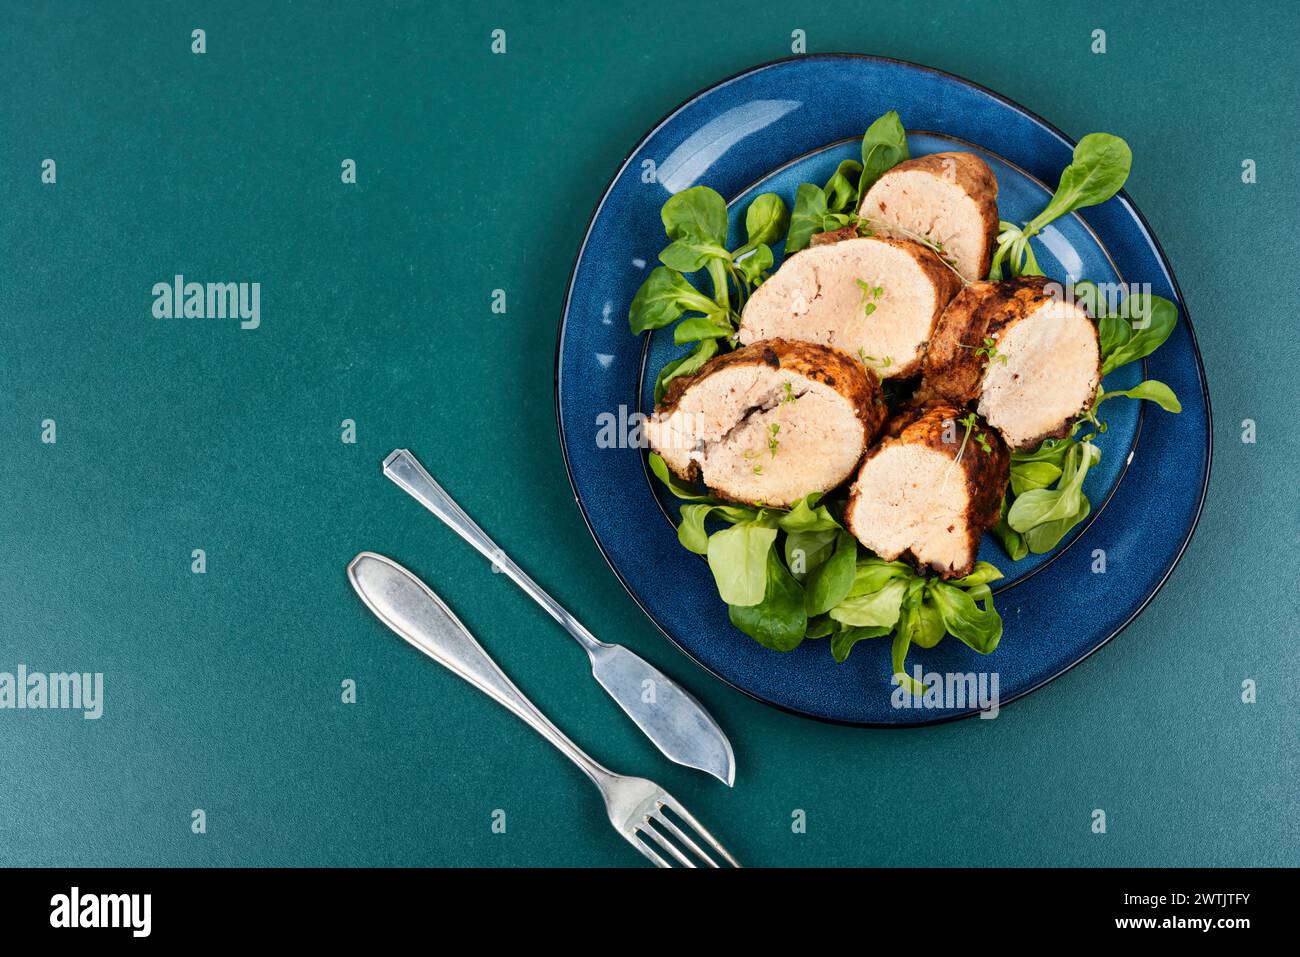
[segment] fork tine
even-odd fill
[[[646,823],[636,825],[634,829],[637,833],[649,835],[664,849],[680,862],[684,867],[695,868],[696,864],[687,857],[674,845],[649,824],[647,818]]]
[[[662,813],[662,803],[659,812],[653,815],[653,819],[663,825],[677,839],[711,867],[718,868],[718,864],[705,852],[700,848],[692,838],[680,829]]]
[[[675,798],[665,793],[660,800],[660,804],[670,809],[688,825],[729,863],[734,867],[741,867],[738,861],[719,843],[717,839],[692,816]]]
[[[643,841],[638,839],[635,835],[637,833],[634,828],[633,833],[628,833],[624,835],[628,842],[636,848],[647,858],[660,868],[667,869],[671,869],[672,865],[659,856],[656,852]]]

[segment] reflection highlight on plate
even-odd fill
[[[1054,225],[1047,225],[1036,236],[1058,261],[1066,273],[1066,282],[1073,283],[1087,278],[1083,262],[1076,248]]]
[[[657,179],[669,194],[674,194],[691,186],[725,153],[744,138],[776,122],[802,105],[798,100],[755,100],[727,110],[701,127],[684,140],[658,167]]]

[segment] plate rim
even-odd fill
[[[864,722],[826,716],[799,710],[762,696],[735,683],[710,668],[665,629],[651,613],[613,562],[591,523],[586,504],[581,500],[565,440],[563,413],[560,400],[562,348],[578,270],[596,222],[614,187],[644,143],[680,112],[703,97],[739,79],[796,60],[857,60],[887,64],[932,74],[975,90],[1018,112],[1073,150],[1078,142],[1032,110],[979,83],[935,67],[896,58],[848,52],[827,52],[786,56],[747,67],[693,93],[662,116],[631,147],[608,180],[591,213],[574,256],[557,327],[553,369],[553,399],[557,436],[568,482],[583,521],[603,560],[643,614],[673,646],[710,676],[750,698],[787,714],[827,724],[871,729],[913,730],[969,719],[980,713],[976,709],[907,723]],[[1132,612],[1098,643],[1058,671],[999,702],[1000,709],[1031,694],[1069,672],[1110,643],[1131,624],[1159,594],[1183,558],[1197,529],[1207,500],[1213,465],[1213,415],[1206,371],[1189,309],[1169,259],[1148,220],[1123,188],[1115,196],[1139,224],[1155,252],[1181,308],[1197,368],[1205,410],[1204,474],[1192,519],[1174,555],[1151,591],[1139,602]]]

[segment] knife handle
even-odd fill
[[[604,645],[514,562],[455,501],[407,449],[397,449],[384,460],[383,471],[387,477],[419,502],[502,571],[558,622],[591,654]]]
[[[502,705],[534,729],[574,762],[600,787],[614,774],[593,759],[553,724],[506,676],[445,603],[414,574],[389,558],[372,552],[361,552],[348,564],[349,582],[361,599],[382,622],[410,644]]]

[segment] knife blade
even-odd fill
[[[588,652],[594,677],[616,703],[666,757],[679,764],[707,772],[731,787],[734,783],[735,761],[731,744],[715,720],[692,695],[659,670],[623,646],[600,641],[530,577],[471,519],[407,449],[398,449],[384,460],[383,473],[463,538],[538,603]]]

